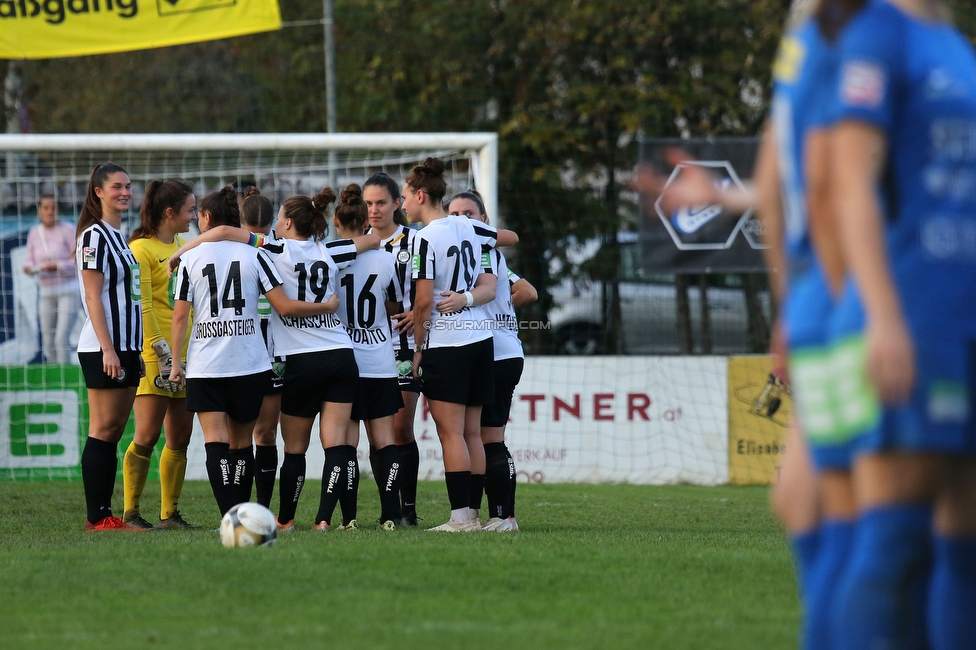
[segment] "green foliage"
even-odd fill
[[[0,568],[2,572],[0,648],[89,648],[162,646],[188,648],[293,647],[431,648],[477,644],[535,648],[746,649],[795,647],[799,614],[789,554],[782,534],[768,510],[765,488],[549,484],[519,486],[519,518],[525,530],[517,534],[450,534],[411,530],[381,532],[364,525],[379,510],[375,492],[362,483],[360,532],[310,531],[320,482],[308,483],[296,519],[301,529],[281,536],[275,548],[224,549],[213,531],[218,519],[208,483],[188,481],[181,502],[187,520],[204,525],[202,530],[141,533],[83,533],[83,492],[80,483],[5,483],[0,491]],[[426,524],[439,524],[449,511],[443,483],[421,483],[418,505]],[[158,502],[158,485],[150,483],[142,501],[145,509]]]

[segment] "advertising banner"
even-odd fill
[[[706,485],[727,484],[729,468],[727,362],[726,357],[529,357],[515,396],[506,438],[521,482],[625,482],[637,484],[688,483]],[[0,479],[80,478],[80,452],[87,434],[87,405],[83,379],[77,366],[36,366],[0,368]],[[442,480],[443,464],[439,441],[425,401],[421,399],[414,428],[421,454],[421,480]],[[187,479],[207,479],[202,432],[196,422],[188,454]],[[307,459],[308,478],[320,478],[324,460],[315,425]],[[358,446],[362,472],[369,475],[368,444],[364,433]],[[129,443],[133,419],[119,447],[120,455]]]
[[[0,59],[39,59],[100,54],[169,46],[280,29],[281,19],[277,0],[0,0]]]
[[[664,206],[669,190],[693,167],[702,168],[710,174],[719,189],[742,188],[751,176],[758,150],[758,138],[725,138],[703,139],[652,138],[640,142],[640,162],[652,166],[667,180],[661,195],[652,202],[643,203],[641,224],[642,268],[645,272],[678,273],[744,273],[765,271],[761,224],[752,209],[741,214],[725,212],[720,205],[679,206],[676,210],[667,211]],[[672,168],[665,161],[665,152],[670,148],[680,148],[691,159]]]
[[[793,410],[792,399],[786,392],[783,384],[770,374],[772,363],[770,356],[741,356],[728,358],[729,483],[735,485],[766,485],[776,482],[781,456],[785,449],[785,438]]]

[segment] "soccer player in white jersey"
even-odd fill
[[[494,400],[493,353],[491,330],[486,325],[483,310],[471,308],[491,302],[495,295],[495,277],[482,271],[482,246],[470,219],[446,216],[442,203],[446,190],[443,161],[428,157],[422,165],[414,167],[404,186],[404,208],[411,220],[422,222],[425,227],[415,235],[412,263],[415,298],[413,316],[416,339],[413,374],[423,380],[423,387],[443,450],[445,477],[451,508],[451,520],[430,530],[460,532],[480,530],[480,525],[468,507],[472,499],[472,474],[480,471],[483,489],[484,452],[480,437],[481,406]],[[495,232],[489,226],[481,226],[487,232]],[[487,243],[494,244],[493,236]]]
[[[393,424],[394,438],[401,457],[399,471],[400,504],[402,513],[402,526],[417,526],[416,497],[420,455],[414,432],[415,415],[422,383],[413,376],[412,369],[414,340],[411,313],[412,308],[411,247],[415,231],[410,228],[401,207],[401,192],[398,183],[384,172],[377,172],[367,179],[363,187],[363,198],[367,208],[369,231],[381,237],[380,249],[390,255],[395,265],[396,277],[402,296],[402,310],[398,313],[391,313],[391,328],[401,397],[403,404],[394,417]],[[371,463],[377,476],[375,457],[371,450]]]
[[[345,436],[359,377],[351,342],[345,328],[333,312],[313,317],[294,317],[276,310],[271,319],[275,354],[286,357],[280,421],[285,454],[280,472],[278,525],[281,530],[295,529],[294,516],[305,480],[306,454],[315,417],[319,416],[320,438],[325,454],[322,494],[314,528],[321,530],[331,529],[331,517],[341,496],[354,489],[356,449],[345,444]],[[376,235],[361,236],[354,240],[324,241],[327,230],[326,210],[336,197],[331,188],[325,188],[314,197],[296,196],[287,199],[280,208],[273,233],[281,239],[266,240],[238,228],[219,228],[200,236],[196,241],[218,240],[253,241],[268,255],[282,281],[285,294],[292,299],[309,304],[320,304],[334,299],[337,306],[337,271],[352,262],[360,251],[378,247],[379,239]]]
[[[128,209],[132,194],[128,174],[123,168],[111,163],[103,163],[94,168],[78,223],[76,257],[86,319],[79,339],[78,356],[88,391],[89,411],[89,433],[82,456],[81,463],[87,510],[86,531],[145,530],[141,528],[128,526],[112,514],[111,502],[118,464],[117,447],[129,417],[144,368],[141,353],[143,335],[141,310],[139,265],[120,229],[123,212]]]
[[[490,253],[497,278],[496,295],[494,300],[483,307],[494,326],[495,401],[483,407],[481,417],[481,439],[484,445],[486,462],[485,485],[490,517],[483,527],[484,531],[508,532],[519,530],[515,515],[516,471],[514,461],[505,443],[504,436],[510,413],[514,390],[520,379],[524,364],[524,354],[518,335],[518,324],[514,308],[535,302],[538,297],[536,289],[526,280],[508,268],[506,258],[500,250],[494,249]],[[455,194],[450,203],[449,212],[485,223],[489,221],[480,194],[473,190]],[[477,510],[480,503],[470,505]]]
[[[399,488],[401,459],[394,437],[394,416],[403,405],[398,382],[389,313],[399,309],[402,298],[402,292],[393,258],[385,252],[371,249],[359,255],[355,261],[338,273],[340,306],[338,314],[351,338],[359,371],[360,381],[347,430],[346,443],[354,448],[358,445],[361,421],[365,422],[370,445],[370,459],[381,502],[380,528],[393,531],[402,519]],[[360,186],[352,183],[341,192],[333,219],[339,238],[353,238],[364,231],[367,221],[367,209]],[[344,520],[356,519],[356,495],[352,494],[340,501]]]
[[[260,330],[257,302],[259,294],[265,294],[278,313],[289,317],[314,319],[337,308],[337,301],[315,303],[290,299],[281,285],[281,280],[266,252],[239,242],[228,241],[204,242],[178,253],[182,258],[178,271],[173,322],[173,346],[181,350],[192,303],[194,320],[188,354],[186,408],[197,413],[204,433],[208,474],[221,515],[237,503],[230,462],[231,442],[237,448],[250,445],[254,423],[260,411],[263,396],[267,391],[271,366]],[[240,217],[236,192],[229,186],[206,196],[200,203],[199,227],[204,233],[217,225],[240,226]],[[174,364],[169,380],[180,387],[185,382],[181,364]]]
[[[254,427],[253,436],[255,446],[253,475],[257,502],[269,508],[273,495],[278,461],[277,440],[285,358],[274,353],[270,321],[272,310],[271,305],[264,296],[259,296],[258,311],[261,321],[261,329],[272,367],[271,379],[268,392],[264,397],[259,415]],[[275,214],[271,201],[254,186],[249,186],[244,192],[244,199],[241,205],[242,226],[247,230],[256,234],[266,236],[270,235]],[[249,500],[250,490],[248,486],[244,500]]]

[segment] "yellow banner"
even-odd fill
[[[36,59],[90,55],[162,47],[280,29],[281,19],[277,0],[0,0],[0,59]]]
[[[728,369],[729,441],[729,483],[734,485],[767,484],[775,483],[788,427],[793,410],[791,399],[780,382],[770,376],[772,362],[769,356],[729,357]]]

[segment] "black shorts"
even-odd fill
[[[286,364],[281,405],[281,413],[296,417],[310,418],[320,413],[322,406],[325,402],[348,403],[354,402],[359,381],[359,371],[353,350],[349,348],[289,355]]]
[[[396,351],[396,359],[398,367],[398,383],[401,391],[420,393],[422,388],[422,382],[413,376],[412,371],[413,351],[408,348],[402,348]],[[411,362],[410,370],[405,374],[400,374],[401,362]]]
[[[79,363],[85,379],[86,387],[90,389],[121,389],[139,386],[142,373],[141,352],[136,351],[122,352],[115,351],[121,363],[122,373],[118,379],[113,379],[103,372],[103,352],[78,352]]]
[[[351,420],[367,421],[395,415],[404,406],[397,379],[390,376],[390,378],[360,378],[356,396],[353,404]]]
[[[484,406],[481,416],[481,427],[503,427],[508,424],[514,391],[522,375],[525,360],[520,357],[494,361],[495,377],[495,401]]]
[[[493,343],[492,337],[487,339],[459,347],[447,347],[428,349],[423,352],[421,365],[423,385],[422,392],[428,399],[474,406],[494,402],[494,376]]]
[[[259,415],[263,398],[267,391],[268,373],[264,372],[234,377],[218,378],[187,378],[186,383],[186,410],[193,412],[223,412],[236,422],[247,423],[255,421]]]

